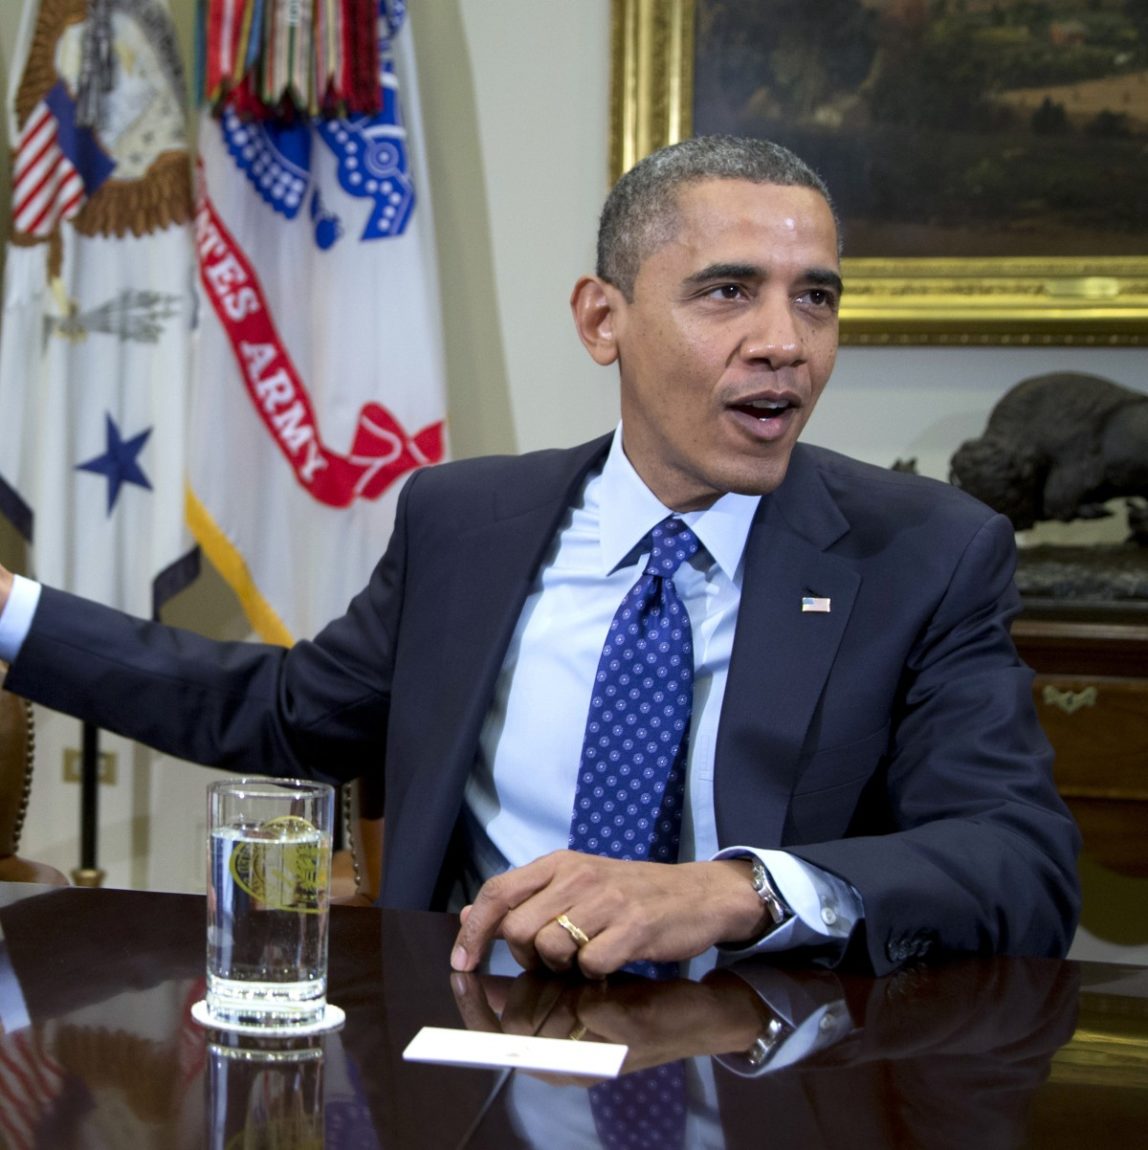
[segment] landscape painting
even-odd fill
[[[1134,257],[1148,255],[1148,0],[819,0],[696,0],[692,124],[694,134],[725,132],[763,136],[789,145],[822,173],[834,194],[845,226],[846,254],[854,258]]]

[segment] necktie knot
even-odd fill
[[[700,542],[687,525],[677,516],[669,516],[654,527],[651,533],[652,548],[645,574],[658,576],[671,579],[680,566],[700,550]]]

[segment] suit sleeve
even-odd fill
[[[339,782],[382,771],[395,646],[401,610],[406,551],[405,530],[407,496],[417,476],[413,476],[401,494],[392,539],[365,589],[353,599],[345,615],[328,625],[313,641],[301,641],[289,649],[258,643],[215,641],[183,630],[140,619],[45,586],[31,628],[5,682],[11,691],[174,756],[204,765],[268,775],[317,777]]]
[[[1080,837],[1052,782],[1052,751],[1039,726],[1032,699],[1032,672],[1018,659],[1008,628],[1020,605],[1013,581],[1015,549],[1008,522],[994,515],[973,534],[933,612],[912,645],[897,696],[888,756],[866,789],[855,822],[858,830],[837,841],[791,847],[792,853],[847,879],[863,897],[865,919],[854,936],[854,947],[878,974],[933,952],[1063,955],[1068,949],[1079,913],[1079,889],[1074,865]]]

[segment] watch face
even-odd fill
[[[752,860],[752,884],[755,891],[768,911],[776,926],[789,917],[790,912],[771,885],[766,868],[760,860],[755,857]]]

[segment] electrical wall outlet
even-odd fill
[[[101,750],[98,754],[98,765],[97,776],[100,784],[116,785],[117,777],[117,757],[115,752]],[[82,753],[79,749],[67,748],[64,752],[63,781],[78,783],[82,780]]]

